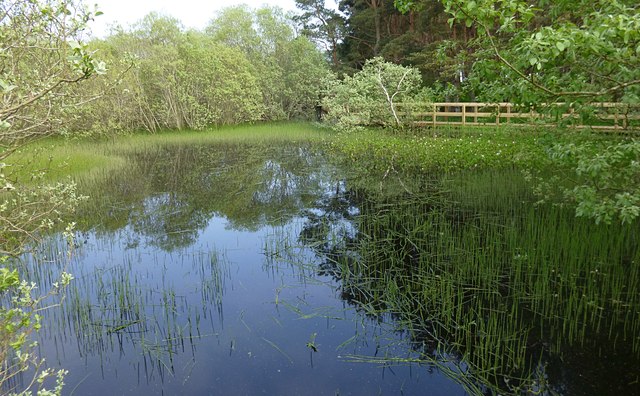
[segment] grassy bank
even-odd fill
[[[45,181],[57,181],[67,176],[78,178],[90,175],[96,170],[116,171],[127,164],[124,157],[128,154],[156,146],[182,144],[243,143],[256,143],[277,144],[281,142],[312,141],[325,141],[329,152],[345,161],[354,171],[371,172],[387,172],[391,170],[415,173],[447,172],[465,170],[545,167],[548,161],[546,150],[552,143],[593,139],[593,135],[547,129],[472,128],[464,130],[457,128],[432,130],[428,129],[415,130],[409,133],[370,129],[346,133],[334,133],[315,124],[287,122],[223,127],[201,131],[165,131],[155,134],[133,134],[100,139],[55,137],[39,141],[24,148],[7,159],[7,172],[20,182],[32,182],[34,171],[46,171]]]
[[[61,137],[54,137],[36,142],[18,151],[7,159],[7,172],[14,181],[28,184],[59,181],[70,175],[74,179],[90,177],[107,172],[116,172],[127,164],[126,155],[153,147],[167,145],[228,143],[256,143],[277,144],[281,142],[312,141],[320,141],[328,135],[328,130],[309,123],[270,123],[264,124],[222,127],[203,131],[166,131],[155,134],[134,134],[101,139],[83,138],[70,139]],[[43,177],[34,179],[34,173]]]
[[[597,143],[603,145],[619,143],[628,137],[590,132],[544,127],[521,128],[497,127],[456,128],[452,127],[433,130],[428,128],[399,133],[382,130],[366,130],[337,134],[331,141],[330,147],[333,153],[342,156],[353,168],[367,171],[383,171],[394,170],[414,173],[453,172],[462,170],[515,168],[519,169],[544,168],[549,165],[549,151],[552,146],[559,144],[572,144],[581,145]]]

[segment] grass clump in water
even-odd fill
[[[545,154],[543,147],[539,144],[542,134],[534,131],[523,132],[521,131],[480,129],[472,131],[453,131],[447,130],[429,135],[424,131],[410,135],[401,135],[386,131],[370,130],[341,134],[332,140],[330,147],[333,153],[341,155],[346,162],[359,169],[382,172],[389,170],[416,172],[451,171],[474,169],[525,167],[544,162]]]
[[[444,355],[467,367],[458,374],[473,377],[475,384],[498,393],[518,394],[524,392],[559,391],[564,384],[548,368],[563,359],[571,360],[575,350],[590,350],[620,354],[636,366],[640,352],[640,257],[638,224],[619,226],[596,225],[588,220],[576,218],[571,211],[553,206],[533,206],[521,176],[512,171],[488,171],[449,175],[444,185],[450,188],[439,195],[428,194],[421,196],[406,193],[403,198],[394,197],[392,201],[369,200],[361,206],[357,222],[357,236],[342,258],[334,259],[342,278],[344,290],[356,304],[373,312],[392,313],[401,329],[409,332],[424,361],[440,364]],[[622,383],[633,383],[636,374],[631,370],[618,374]],[[500,192],[501,186],[510,183],[514,186]],[[607,389],[588,389],[594,395]],[[488,183],[493,178],[501,183]]]

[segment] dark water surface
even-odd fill
[[[241,145],[148,148],[130,156],[130,167],[98,184],[82,186],[91,197],[80,213],[76,249],[70,263],[62,259],[66,247],[59,235],[43,246],[41,256],[31,267],[32,275],[45,287],[63,267],[75,276],[62,308],[45,311],[39,351],[51,367],[69,369],[64,394],[85,395],[462,395],[472,393],[602,394],[606,389],[630,394],[638,390],[638,299],[636,286],[638,257],[634,231],[613,241],[605,229],[600,244],[617,246],[621,252],[592,253],[582,242],[565,248],[557,259],[561,264],[594,260],[601,272],[608,267],[606,256],[616,263],[626,260],[620,283],[591,277],[594,271],[569,269],[581,279],[573,281],[544,249],[547,242],[551,251],[560,237],[527,242],[519,236],[551,233],[563,227],[564,221],[532,230],[540,214],[499,216],[495,195],[489,191],[458,194],[455,211],[434,208],[428,199],[410,202],[419,186],[379,178],[369,184],[392,191],[374,200],[310,146],[253,147]],[[480,199],[486,216],[468,208],[469,195]],[[605,297],[591,296],[589,282],[602,283]],[[590,227],[568,224],[574,234],[593,235]],[[469,179],[448,184],[450,196]],[[438,196],[438,191],[423,191],[426,196]],[[469,273],[482,281],[465,280]],[[575,326],[558,320],[566,316]],[[540,262],[552,262],[543,271]],[[552,297],[539,300],[536,293]]]
[[[464,395],[464,389],[428,365],[354,362],[361,356],[372,357],[392,351],[399,357],[413,357],[405,337],[380,317],[369,317],[341,298],[340,281],[316,267],[319,260],[313,249],[298,241],[313,216],[325,213],[315,205],[344,194],[344,182],[333,168],[308,148],[286,147],[269,150],[232,146],[224,147],[176,147],[143,152],[131,158],[131,167],[92,192],[77,239],[79,246],[66,270],[75,275],[62,310],[47,310],[39,350],[50,366],[69,369],[64,394],[85,395],[350,395],[405,394]],[[45,249],[45,258],[37,266],[44,281],[53,279],[51,257],[63,255],[63,243],[54,239]],[[332,223],[336,235],[353,232],[351,224],[342,218]],[[347,203],[346,211],[356,215],[358,209]]]

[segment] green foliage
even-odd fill
[[[463,134],[454,133],[442,136],[400,136],[378,131],[365,131],[357,133],[342,134],[332,141],[331,146],[332,150],[341,155],[351,168],[365,174],[372,172],[379,174],[387,174],[391,171],[404,172],[417,172],[421,174],[430,174],[434,172],[448,172],[466,170],[517,168],[521,169],[537,165],[545,160],[545,153],[535,134],[527,134],[515,132],[485,131],[471,132]]]
[[[633,223],[640,215],[640,140],[625,140],[617,142],[609,140],[592,140],[556,143],[549,147],[550,167],[556,170],[552,176],[537,177],[537,193],[544,200],[555,202],[560,201],[570,202],[574,205],[577,216],[591,218],[597,223],[603,222],[609,224],[615,221],[623,223]],[[560,192],[560,197],[556,196]]]
[[[448,0],[443,2],[451,16],[450,23],[457,22],[476,27],[480,38],[477,43],[482,51],[474,67],[475,76],[471,82],[479,95],[487,100],[512,101],[520,103],[577,102],[620,101],[637,104],[640,91],[640,12],[636,4],[627,1],[567,2],[553,3],[554,11],[550,13],[544,1],[536,6],[521,0],[498,1],[492,0],[474,1]],[[482,81],[494,81],[488,85]]]
[[[50,369],[45,369],[38,371],[44,365],[44,360],[38,359],[34,352],[37,343],[29,343],[29,337],[33,331],[37,331],[41,328],[39,311],[43,310],[45,300],[59,293],[68,286],[73,278],[70,274],[62,273],[59,282],[54,282],[52,290],[46,295],[39,297],[34,297],[34,292],[37,288],[35,283],[29,283],[24,280],[20,280],[17,269],[11,270],[5,267],[0,267],[0,298],[11,303],[8,307],[0,306],[0,360],[2,364],[0,368],[0,387],[11,394],[25,396],[32,395],[31,389],[35,387],[38,395],[60,395],[64,384],[63,379],[67,372],[63,370],[54,371]],[[27,384],[26,389],[18,393],[10,393],[16,390],[7,388],[11,379],[30,369],[35,369],[36,373],[30,384]],[[44,380],[55,375],[56,377],[56,387],[51,391],[44,388]],[[8,256],[0,256],[1,265],[8,265]]]
[[[326,65],[322,55],[313,44],[306,37],[301,36],[285,44],[284,51],[279,56],[279,63],[281,71],[282,90],[280,92],[282,109],[288,118],[299,119],[309,119],[311,114],[315,114],[315,107],[320,103],[320,94],[326,87],[327,82],[332,76]]]
[[[32,172],[33,184],[29,186],[17,181],[9,182],[16,174],[5,175],[5,164],[0,164],[0,239],[0,298],[3,302],[0,313],[0,386],[5,391],[12,377],[33,368],[37,375],[20,395],[30,395],[32,386],[36,386],[38,394],[59,394],[63,383],[64,371],[58,371],[57,388],[51,393],[43,386],[44,379],[55,374],[52,370],[46,369],[39,371],[45,362],[37,358],[34,352],[35,344],[28,342],[32,332],[40,328],[38,312],[44,309],[44,301],[51,296],[60,294],[72,279],[71,275],[63,273],[59,281],[53,283],[53,289],[39,297],[35,296],[37,285],[20,278],[14,257],[22,252],[27,244],[35,242],[45,232],[64,223],[63,217],[73,210],[82,197],[76,195],[75,183],[61,183],[51,184],[43,183],[45,172]],[[73,236],[72,228],[67,228],[66,235],[71,247]]]
[[[419,72],[415,69],[386,62],[379,57],[367,61],[362,71],[352,76],[345,76],[342,81],[333,80],[322,103],[328,112],[328,118],[335,123],[339,129],[376,125],[383,126],[399,126],[403,125],[402,115],[397,108],[397,102],[410,102],[418,96],[421,79]]]
[[[34,378],[19,395],[31,395],[34,388],[39,395],[58,395],[62,392],[64,370],[58,371],[56,388],[52,391],[45,389],[44,380],[55,373],[48,369],[40,370],[45,362],[34,355],[35,344],[28,341],[32,332],[40,328],[39,311],[43,310],[45,298],[61,293],[73,277],[64,273],[59,282],[55,282],[51,291],[39,297],[35,296],[36,284],[22,279],[14,257],[23,252],[27,245],[36,241],[46,231],[61,223],[61,216],[74,207],[80,198],[76,195],[74,183],[39,184],[45,174],[41,168],[21,173],[30,175],[32,184],[28,186],[19,179],[20,170],[14,168],[9,171],[4,161],[26,143],[52,134],[62,126],[67,115],[75,111],[86,98],[77,84],[106,71],[105,63],[97,60],[82,40],[87,24],[98,13],[73,0],[20,1],[0,2],[0,35],[2,42],[0,61],[0,184],[0,299],[3,303],[0,309],[0,388],[3,393],[16,391],[9,385],[16,376],[32,370]],[[68,228],[67,234],[71,239],[72,231]]]
[[[252,10],[243,5],[222,10],[204,31],[185,30],[178,20],[153,13],[129,28],[116,30],[110,37],[90,43],[112,66],[106,79],[82,87],[96,98],[70,117],[74,121],[68,128],[75,131],[87,131],[108,134],[114,131],[128,132],[142,129],[153,132],[165,129],[203,129],[209,126],[236,124],[266,120],[309,118],[313,115],[322,84],[329,72],[320,52],[305,38],[295,36],[291,18],[278,9],[266,8]]]
[[[1,254],[0,262],[0,300],[10,303],[0,307],[0,363],[0,390],[12,392],[16,390],[9,387],[10,380],[21,373],[34,369],[35,373],[30,384],[26,384],[26,389],[16,395],[32,395],[31,388],[36,387],[38,395],[60,395],[66,370],[60,370],[56,372],[50,369],[40,370],[45,360],[38,359],[33,350],[37,344],[29,342],[29,338],[32,332],[41,329],[39,312],[50,307],[45,307],[45,301],[61,293],[74,278],[69,274],[62,272],[59,281],[52,283],[52,289],[46,294],[38,297],[34,295],[37,288],[36,284],[21,280],[17,269],[9,269],[10,265],[15,264],[7,255]],[[44,380],[56,374],[56,388],[52,391],[47,390],[44,386]],[[68,242],[72,244],[73,234],[73,226],[69,226],[65,232]]]
[[[177,93],[179,103],[187,128],[200,129],[210,125],[233,124],[258,120],[263,113],[263,106],[258,78],[256,77],[251,64],[236,49],[223,46],[214,42],[209,38],[195,33],[187,34],[187,41],[179,49],[179,55],[181,62],[181,66],[177,72]]]
[[[104,62],[97,60],[81,39],[88,23],[96,13],[74,0],[47,0],[43,1],[26,1],[4,2],[0,3],[0,35],[3,49],[0,59],[0,87],[1,91],[0,112],[0,161],[25,140],[50,134],[61,125],[66,112],[82,100],[82,96],[72,92],[72,86],[97,74],[103,74],[106,68]]]
[[[344,16],[344,38],[338,47],[338,62],[342,69],[351,73],[362,68],[367,60],[380,55],[387,61],[417,68],[421,73],[425,83],[430,84],[437,82],[460,85],[460,77],[466,78],[470,70],[475,49],[471,44],[475,35],[474,30],[460,25],[449,26],[447,22],[448,17],[440,1],[432,0],[414,1],[410,7],[404,7],[401,13],[390,0],[380,1],[365,0],[349,1],[339,1],[340,14]],[[439,58],[437,51],[443,42],[454,43],[456,50],[447,54],[447,59]]]
[[[36,240],[45,232],[64,223],[63,216],[71,212],[79,202],[85,198],[77,194],[75,182],[58,182],[53,184],[45,182],[46,171],[41,169],[22,171],[22,176],[28,175],[31,179],[31,184],[27,185],[18,180],[16,175],[20,170],[14,169],[11,174],[5,174],[5,164],[0,164],[0,223],[2,227],[0,231],[0,255],[16,255],[20,253],[26,243]],[[20,166],[28,169],[29,164],[24,164]]]
[[[520,0],[442,0],[452,26],[461,24],[475,31],[473,66],[464,88],[469,96],[488,102],[510,101],[534,108],[539,112],[550,112],[561,125],[577,121],[587,122],[596,120],[597,102],[619,102],[635,104],[640,103],[640,9],[635,1],[616,0],[588,1],[529,2]],[[535,171],[535,188],[542,200],[575,204],[577,215],[608,223],[617,219],[623,223],[630,223],[639,216],[638,168],[637,141],[613,142],[592,137],[584,141],[563,140],[550,145],[549,169],[562,169],[551,176]],[[396,6],[405,13],[430,3],[396,0]],[[561,118],[570,106],[576,117]],[[545,106],[557,102],[565,103],[565,106]],[[452,59],[457,56],[450,54],[444,58]]]
[[[263,8],[253,11],[245,6],[236,6],[225,9],[211,21],[206,31],[214,40],[242,51],[255,69],[255,74],[262,94],[263,112],[261,119],[272,120],[292,119],[302,116],[310,117],[318,100],[322,82],[328,74],[328,68],[319,51],[304,37],[296,37],[294,33],[294,21],[279,8]]]
[[[19,283],[19,279],[18,274],[16,270],[11,270],[5,267],[0,267],[0,293],[4,293],[11,288],[16,287]]]

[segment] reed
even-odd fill
[[[68,264],[63,253],[64,241],[53,235],[42,243],[35,254],[25,256],[24,272],[44,290],[50,287],[56,276],[62,270],[73,271],[75,278],[60,309],[43,311],[43,319],[47,324],[38,335],[42,338],[62,345],[68,338],[75,339],[80,356],[86,357],[107,355],[114,350],[128,350],[137,352],[144,362],[145,375],[148,379],[173,373],[175,354],[195,353],[195,346],[198,339],[215,335],[210,329],[203,331],[202,317],[216,316],[222,322],[222,300],[225,289],[225,281],[229,276],[226,254],[215,249],[208,251],[182,251],[185,270],[198,281],[199,304],[192,306],[186,296],[178,295],[175,290],[160,257],[150,266],[142,261],[142,256],[134,250],[117,258],[120,249],[115,240],[94,248],[102,251],[111,250],[109,263],[87,262],[85,257],[96,253],[83,247],[82,240],[76,257]],[[215,313],[210,312],[208,307],[214,307]]]
[[[358,236],[337,262],[345,289],[356,303],[373,314],[392,313],[401,327],[407,329],[414,340],[455,355],[469,367],[465,375],[472,375],[480,385],[502,392],[532,392],[539,388],[542,378],[539,369],[545,355],[561,356],[574,346],[602,347],[603,335],[610,348],[629,348],[640,357],[640,302],[638,224],[623,226],[595,225],[591,222],[575,218],[570,211],[551,206],[533,206],[527,198],[529,194],[517,174],[507,172],[449,174],[443,184],[449,188],[442,200],[408,195],[392,203],[375,200],[364,203],[357,221]],[[422,358],[437,363],[440,355],[427,348]],[[486,181],[492,178],[502,180],[501,187]]]

